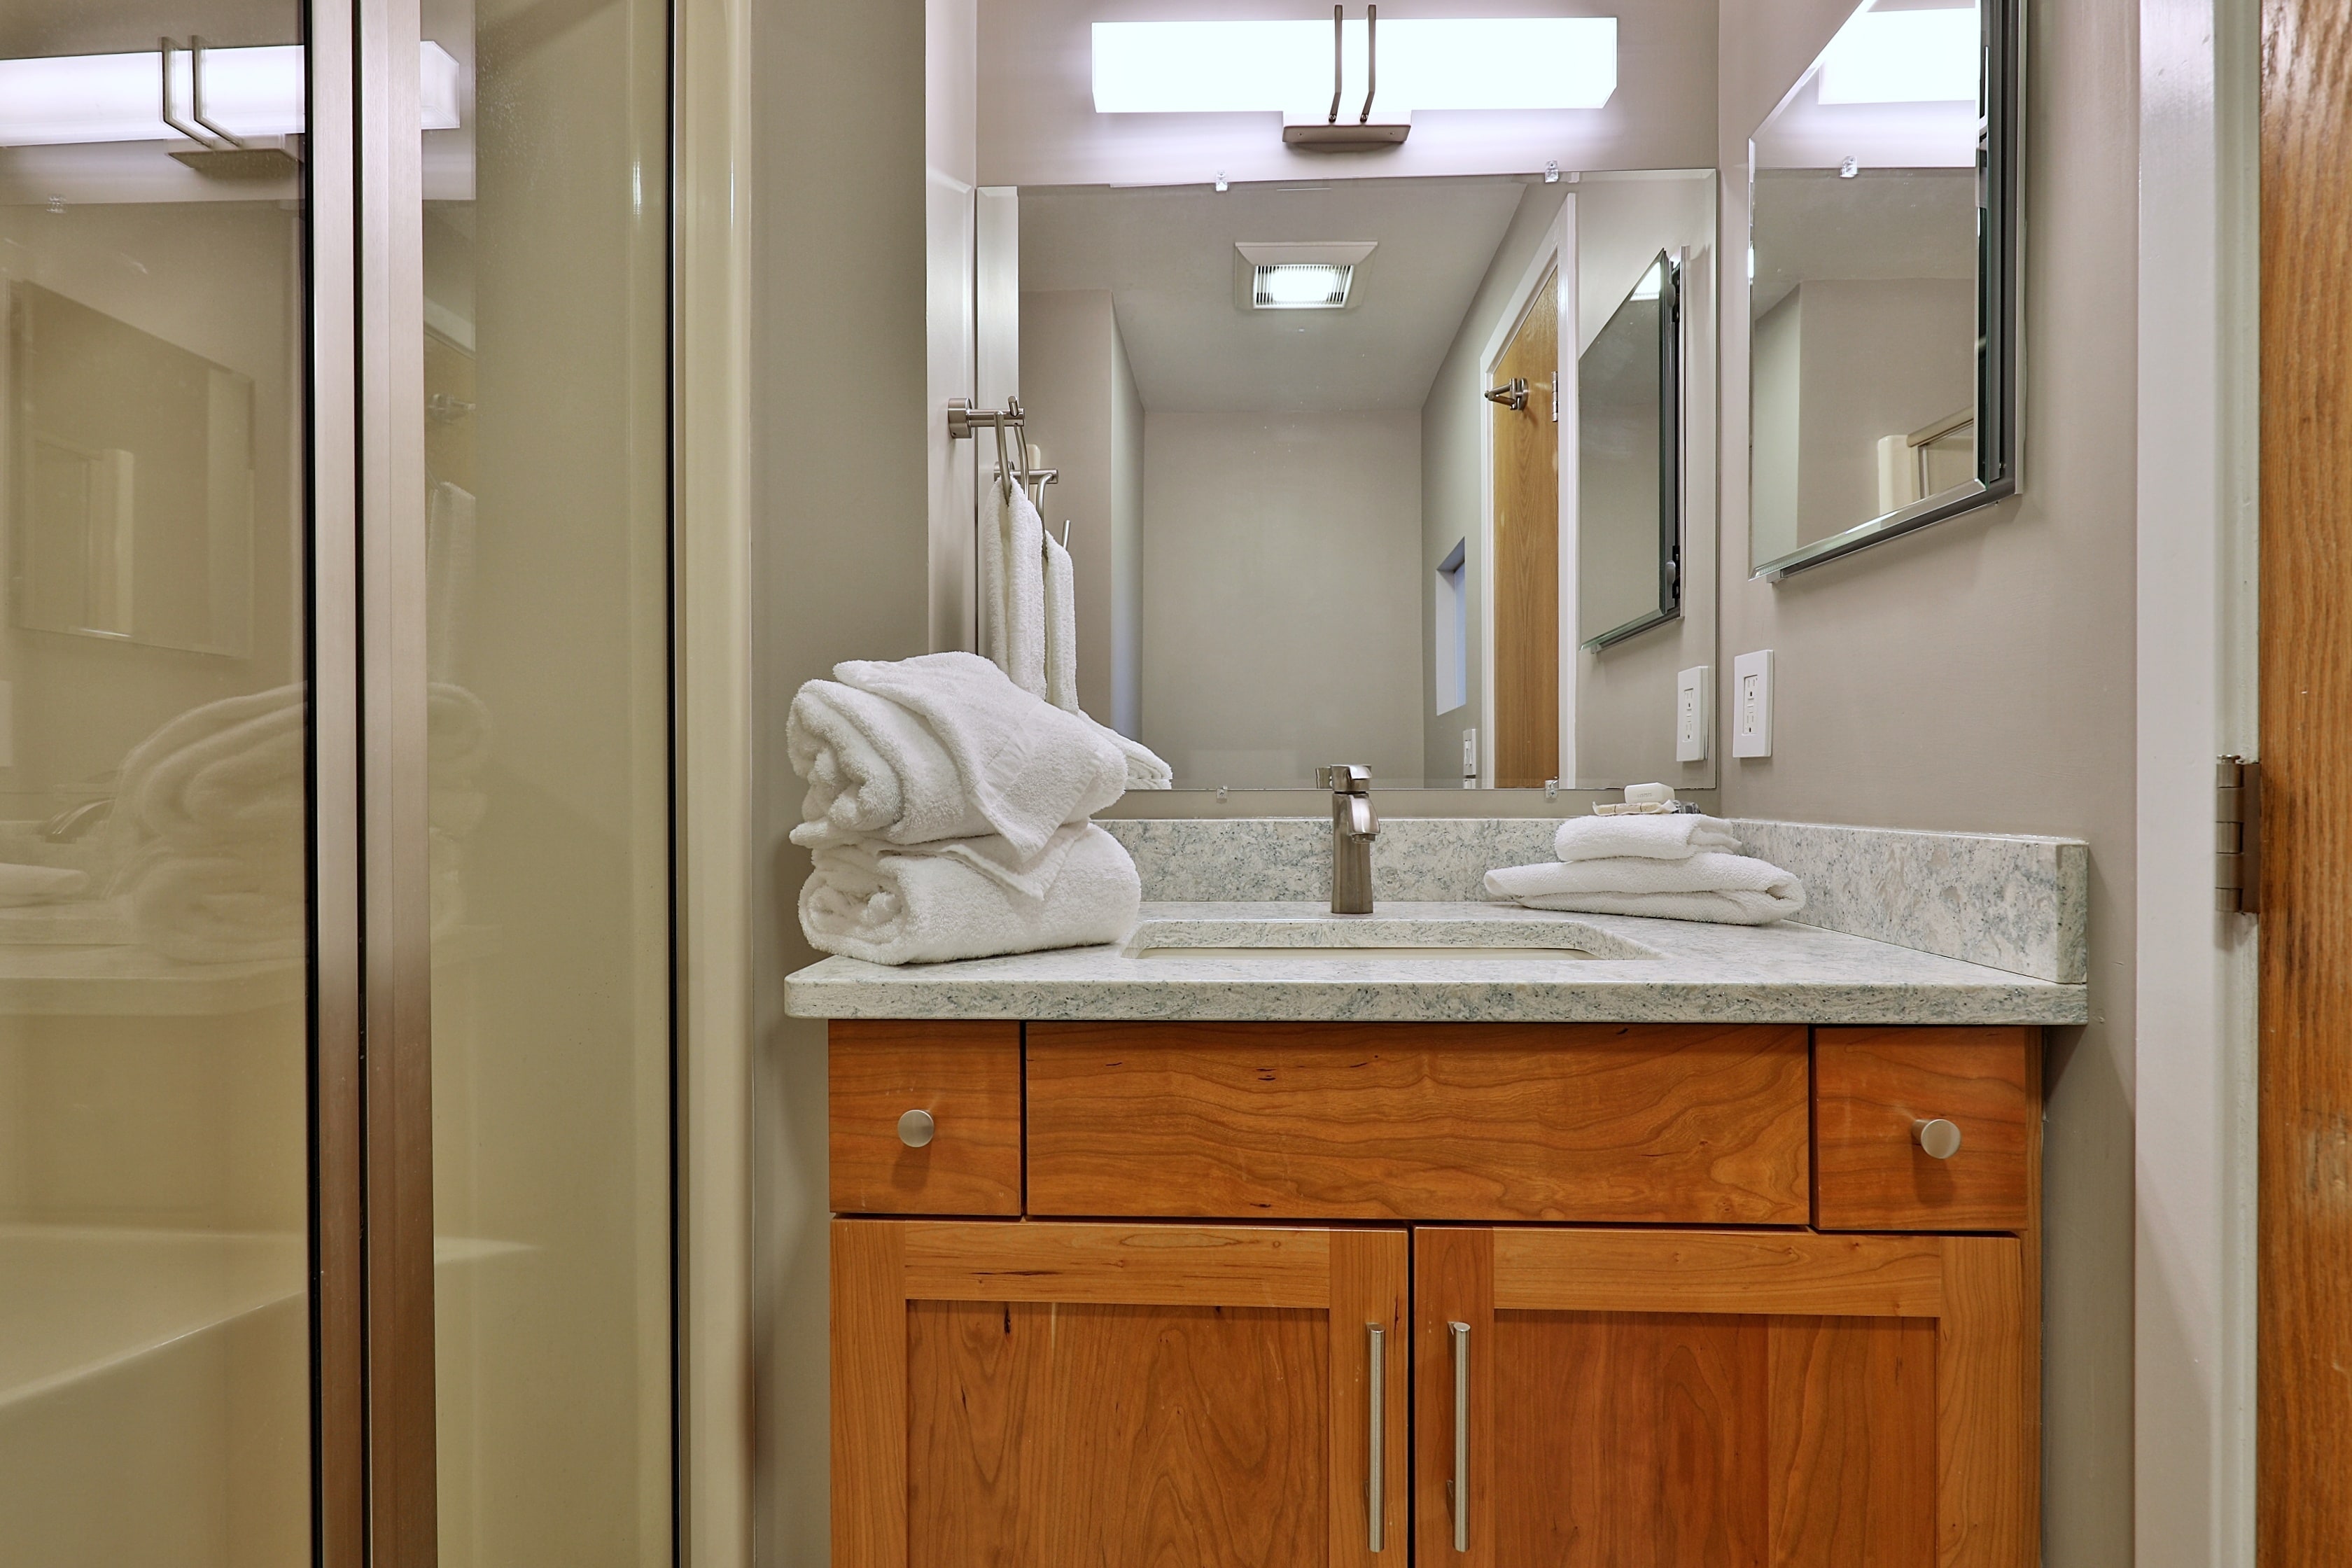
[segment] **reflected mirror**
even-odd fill
[[[1618,643],[1676,614],[1679,605],[1680,496],[1681,262],[1663,250],[1579,354],[1577,371],[1579,616],[1588,651]]]
[[[109,314],[28,281],[3,283],[10,322],[9,398],[16,480],[10,501],[17,619],[23,626],[243,658],[249,649],[253,595],[254,389],[250,378]]]
[[[1318,763],[1362,762],[1381,784],[1450,787],[1601,786],[1653,779],[1711,786],[1712,764],[1675,757],[1675,673],[1713,662],[1712,614],[1683,616],[1683,574],[1713,572],[1712,445],[1685,441],[1685,405],[1713,406],[1713,172],[1367,177],[1345,162],[1310,177],[1216,184],[1035,185],[987,194],[1017,208],[1017,384],[1037,466],[1054,472],[1040,510],[1074,560],[1081,705],[1168,759],[1179,787],[1311,788]],[[1704,523],[1685,529],[1685,494],[1710,498]]]
[[[1870,0],[1850,16],[1750,142],[1749,237],[1751,561],[1758,574],[1780,575],[1992,501],[2015,489],[2014,0]]]

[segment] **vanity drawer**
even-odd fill
[[[1816,1226],[1824,1230],[2023,1231],[2031,1212],[2029,1143],[2034,1130],[2036,1030],[2026,1027],[1837,1028],[1815,1030]],[[1947,1120],[1959,1131],[1959,1147],[1947,1159],[1933,1158],[1920,1144],[1918,1124]]]
[[[835,1021],[830,1025],[828,1051],[830,1207],[836,1214],[1019,1215],[1022,1208],[1021,1134],[1021,1025],[1015,1022]],[[930,1118],[928,1142],[919,1126],[901,1131],[901,1121],[913,1111]]]
[[[1027,1027],[1028,1207],[1032,1215],[1212,1218],[1539,1220],[1636,1223],[1804,1225],[1810,1215],[1806,1030],[1800,1026],[1033,1024]]]

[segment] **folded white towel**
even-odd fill
[[[1042,698],[1047,694],[1044,524],[1026,493],[1017,487],[1007,503],[1004,579],[1005,670],[1019,689]]]
[[[1570,862],[1629,856],[1667,860],[1680,860],[1706,850],[1738,850],[1739,843],[1724,823],[1703,815],[1685,814],[1666,816],[1622,816],[1574,817],[1563,822],[1555,834],[1554,849],[1560,861]]]
[[[1140,742],[1098,723],[1100,731],[1119,749],[1126,762],[1126,787],[1130,790],[1157,790],[1172,788],[1172,767]]]
[[[1048,532],[1044,537],[1044,582],[1045,643],[1045,694],[1049,701],[1066,711],[1078,711],[1076,664],[1076,626],[1073,562],[1066,549]]]
[[[950,759],[971,810],[986,825],[977,831],[1002,834],[1024,859],[1036,855],[1055,831],[1117,800],[1126,786],[1128,765],[1123,752],[1085,715],[1066,713],[1018,688],[994,665],[971,654],[949,652],[894,662],[848,661],[835,667],[835,678],[844,685],[889,700],[919,719]],[[968,822],[963,832],[936,832],[929,837],[972,837]],[[855,831],[878,834],[884,829],[868,826]]]
[[[1125,848],[1100,828],[1088,825],[1074,830],[1056,873],[1041,897],[1030,897],[951,854],[909,852],[866,844],[819,848],[798,906],[807,940],[821,951],[885,964],[940,962],[1116,942],[1131,931],[1140,904],[1139,878]]]
[[[900,844],[987,835],[992,830],[965,789],[954,760],[923,721],[893,700],[830,680],[811,680],[803,686],[787,713],[786,736],[789,763],[809,786],[803,806],[805,820],[791,833],[793,841],[810,847],[875,836]]]
[[[1484,884],[1490,894],[1538,909],[1759,925],[1793,916],[1804,908],[1804,891],[1795,877],[1760,859],[1705,850],[1680,861],[1633,856],[1500,868],[1487,872]]]

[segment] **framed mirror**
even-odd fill
[[[1580,625],[1587,651],[1608,647],[1679,614],[1683,465],[1681,397],[1683,352],[1680,256],[1661,250],[1578,358],[1578,516]]]
[[[1772,579],[2000,500],[2018,487],[2018,124],[2021,99],[2016,0],[1864,0],[1749,140],[1750,571]]]

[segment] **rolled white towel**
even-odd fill
[[[1115,801],[1125,789],[1128,768],[1123,752],[1084,715],[1066,713],[1017,687],[990,661],[967,653],[949,652],[893,662],[849,661],[835,667],[838,682],[897,704],[919,719],[950,758],[971,810],[1024,858],[1035,855],[1056,830]]]
[[[1487,873],[1484,882],[1488,893],[1533,908],[1591,913],[1608,913],[1759,926],[1795,915],[1804,908],[1804,890],[1793,875],[1758,858],[1705,850],[1681,861],[1633,856],[1500,868]]]
[[[1740,846],[1725,823],[1702,815],[1685,814],[1665,816],[1622,816],[1574,817],[1563,822],[1554,836],[1555,853],[1563,863],[1623,857],[1679,860],[1705,851],[1736,851]]]
[[[1076,828],[1056,873],[1041,897],[1030,897],[951,854],[908,852],[871,843],[819,848],[798,905],[808,942],[821,951],[884,964],[940,962],[1117,942],[1132,929],[1140,902],[1139,878],[1124,847],[1098,826]]]
[[[953,759],[920,718],[890,700],[833,681],[805,682],[787,712],[787,752],[792,767],[809,785],[803,807],[804,821],[791,834],[794,842],[812,847],[872,837],[900,844],[987,835],[992,829],[966,790]]]

